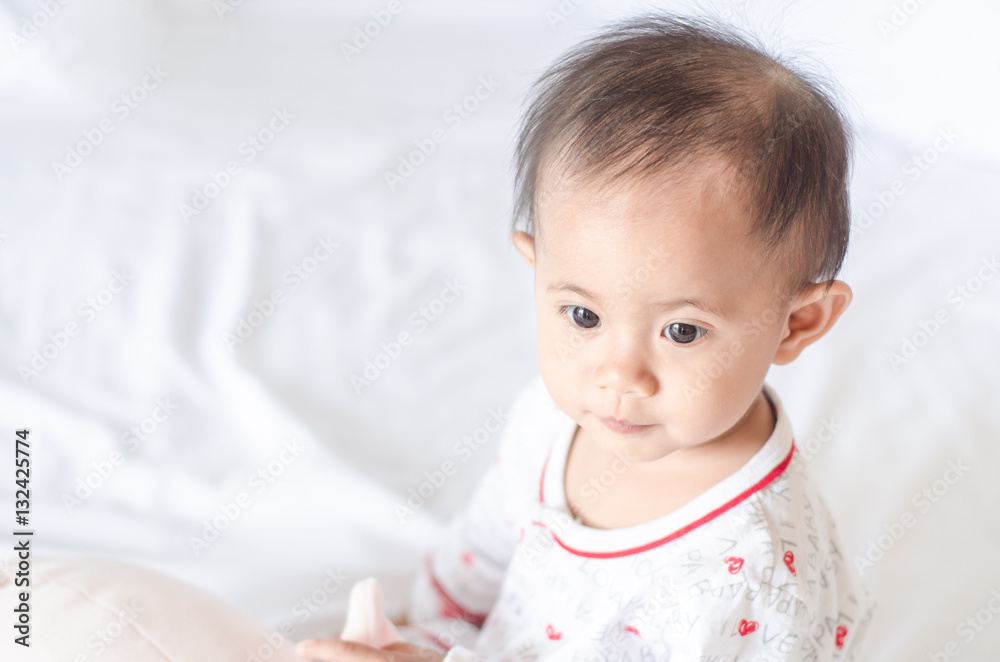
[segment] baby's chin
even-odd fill
[[[612,457],[640,464],[650,463],[664,458],[678,448],[667,436],[665,426],[658,424],[650,425],[648,429],[630,434],[617,433],[605,427],[598,417],[584,417],[585,425],[581,425],[585,430],[592,444],[609,456],[609,461]]]

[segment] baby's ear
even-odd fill
[[[812,284],[799,295],[788,314],[784,335],[779,344],[772,363],[779,365],[790,363],[809,345],[818,340],[830,329],[852,300],[852,291],[846,283],[837,280]]]
[[[519,230],[514,230],[510,236],[510,240],[518,251],[531,266],[534,267],[535,257],[534,238],[527,233]]]

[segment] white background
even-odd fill
[[[531,271],[507,241],[511,205],[510,154],[523,95],[531,81],[559,54],[609,21],[646,8],[711,9],[757,31],[774,50],[835,78],[859,136],[852,192],[855,218],[873,208],[880,214],[864,232],[855,232],[842,275],[854,290],[854,302],[826,338],[768,376],[789,411],[799,446],[814,444],[810,467],[835,514],[848,558],[866,554],[906,511],[917,520],[898,540],[882,537],[881,558],[865,571],[880,604],[868,648],[871,660],[918,660],[954,641],[963,660],[995,660],[1000,647],[1000,615],[984,612],[982,629],[970,643],[956,633],[958,622],[983,610],[999,584],[1000,278],[993,277],[959,310],[948,295],[1000,251],[998,95],[1000,6],[983,1],[634,3],[494,1],[401,0],[402,10],[349,63],[340,48],[387,3],[248,0],[221,18],[208,0],[69,1],[21,44],[10,41],[41,8],[34,0],[0,5],[0,430],[33,429],[33,522],[39,551],[56,555],[108,555],[159,569],[217,592],[274,625],[291,620],[295,604],[338,568],[355,580],[374,573],[383,581],[392,613],[401,609],[421,555],[470,494],[500,439],[495,434],[465,463],[452,447],[510,401],[537,370]],[[400,524],[393,507],[447,459],[461,467],[412,519]],[[372,384],[356,394],[349,379],[403,330],[415,338]],[[438,126],[448,136],[412,175],[390,192],[384,175]],[[242,169],[203,211],[184,222],[178,208],[234,158]],[[243,491],[252,501],[209,547],[196,556],[189,540]],[[468,289],[419,335],[409,320],[456,277]],[[115,126],[72,172],[59,178],[52,166],[107,117]],[[224,339],[277,287],[285,301],[235,350]],[[340,246],[296,291],[283,277],[329,235]],[[949,318],[911,359],[895,369],[888,357],[941,309]],[[276,107],[295,117],[250,164],[239,145],[266,127]],[[443,115],[491,75],[500,86],[457,128]],[[296,634],[337,634],[346,598],[344,590]],[[112,106],[157,66],[167,75],[125,119]],[[121,438],[153,413],[158,397],[177,407],[134,451]],[[63,501],[115,451],[124,461],[74,508]],[[35,354],[71,322],[80,330],[36,375],[24,376]],[[88,297],[100,297],[116,269],[135,278],[92,318],[79,314]],[[258,495],[247,478],[270,464],[281,474]],[[931,147],[935,161],[914,180],[905,163]],[[0,470],[0,503],[12,510],[13,468]],[[290,438],[305,448],[287,465],[273,464]],[[936,484],[941,496],[926,513],[912,499]],[[951,461],[970,467],[954,485],[940,482]],[[943,151],[933,152],[935,136],[949,129],[958,137]],[[839,425],[831,442],[816,442],[825,419]],[[903,192],[878,211],[895,179]],[[886,31],[896,6],[898,29]]]

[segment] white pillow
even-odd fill
[[[51,559],[31,558],[30,623],[30,649],[13,642],[20,635],[10,626],[23,589],[15,586],[17,559],[8,562],[0,574],[0,613],[5,614],[0,660],[44,662],[304,662],[294,651],[294,643],[234,605],[184,581],[134,565],[100,559]]]

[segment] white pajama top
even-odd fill
[[[403,637],[447,652],[444,662],[620,662],[859,661],[875,603],[866,583],[843,555],[835,524],[795,448],[790,422],[776,393],[766,383],[762,386],[774,410],[777,425],[767,442],[743,467],[675,511],[641,524],[615,529],[591,529],[570,516],[563,484],[566,459],[577,423],[556,407],[539,374],[516,396],[495,459],[463,511],[453,519],[418,574]]]

